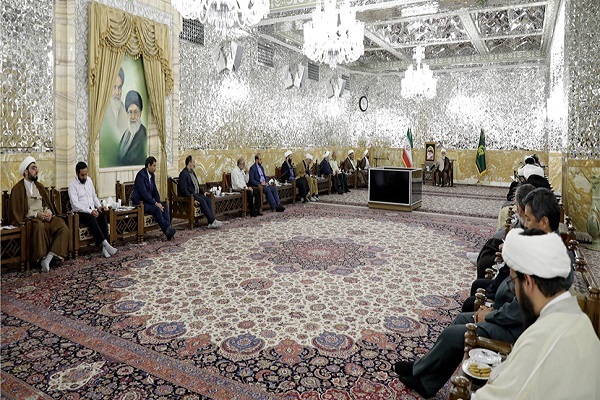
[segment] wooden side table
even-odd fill
[[[27,249],[26,230],[26,226],[23,226],[11,228],[4,228],[0,230],[1,264],[2,265],[19,262],[21,272],[25,271],[25,268],[29,269],[29,265],[27,261]]]
[[[111,228],[110,231],[111,243],[115,243],[119,239],[125,239],[131,237],[136,237],[139,244],[143,241],[144,229],[144,215],[141,206],[137,205],[132,208],[127,207],[120,209],[115,209],[110,215],[110,224]]]

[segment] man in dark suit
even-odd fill
[[[337,175],[335,175],[331,166],[329,162],[330,156],[330,152],[326,151],[321,162],[320,167],[320,171],[323,176],[326,177],[331,174],[331,178],[332,190],[333,192],[337,192],[339,194],[343,194],[344,192],[342,189]]]
[[[282,212],[286,209],[281,204],[276,187],[268,184],[262,165],[262,158],[261,154],[255,154],[255,162],[249,170],[249,185],[261,188],[269,203],[272,211]]]
[[[285,181],[290,180],[288,181],[296,180],[296,186],[298,190],[300,198],[305,202],[307,201],[306,198],[309,191],[308,183],[305,177],[300,177],[296,176],[295,167],[292,160],[292,152],[288,150],[284,153],[285,159],[283,163],[282,163],[280,180]]]
[[[168,240],[172,239],[176,231],[170,224],[170,214],[166,202],[161,202],[159,193],[156,184],[155,176],[156,166],[156,160],[153,156],[149,156],[145,162],[145,167],[138,172],[135,179],[133,195],[133,204],[143,204],[144,208],[144,213],[153,215]]]
[[[180,173],[178,181],[178,194],[182,197],[188,197],[193,195],[194,199],[194,205],[199,206],[202,212],[206,216],[208,223],[208,229],[214,229],[219,228],[222,224],[221,222],[216,220],[212,208],[212,201],[204,194],[204,190],[200,186],[199,181],[194,171],[195,163],[191,155],[188,155],[185,160],[186,165]]]

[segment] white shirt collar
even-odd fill
[[[551,305],[560,301],[567,299],[571,297],[571,293],[568,291],[567,291],[556,297],[550,301],[541,309],[540,314],[540,315]]]

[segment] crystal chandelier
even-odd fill
[[[411,64],[406,71],[404,77],[401,81],[401,96],[405,98],[411,98],[423,96],[430,99],[436,96],[437,78],[433,78],[433,74],[428,65],[422,62],[424,58],[424,52],[425,48],[422,46],[416,46],[415,53],[413,57],[416,61],[416,71]]]
[[[335,0],[319,0],[312,16],[312,21],[304,23],[304,40],[303,53],[310,59],[317,62],[328,64],[331,68],[335,68],[337,64],[353,62],[359,58],[364,52],[364,23],[356,20],[356,12],[351,10],[349,0],[346,0],[338,11]]]
[[[184,18],[200,20],[204,24],[213,26],[215,30],[222,34],[226,34],[237,28],[246,28],[257,24],[270,10],[269,0],[171,0],[172,6],[180,12]]]

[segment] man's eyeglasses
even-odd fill
[[[515,281],[516,277],[510,277],[510,279],[506,281],[509,290],[514,294],[516,293],[515,290]]]

